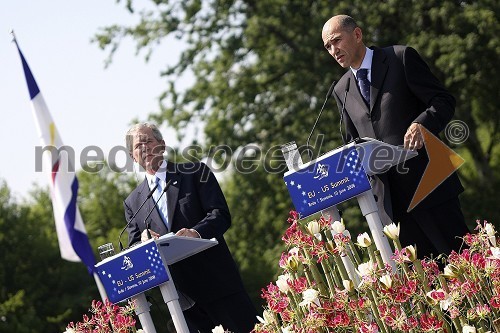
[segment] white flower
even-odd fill
[[[488,257],[488,259],[496,259],[500,260],[500,248],[498,247],[490,247],[491,253],[492,251],[492,256]]]
[[[370,246],[372,242],[369,236],[366,232],[362,233],[363,234],[358,235],[357,240],[357,244],[362,247],[368,247]]]
[[[76,331],[72,328],[66,328],[66,330],[62,333],[76,333]]]
[[[476,328],[473,326],[468,325],[464,325],[462,329],[462,333],[476,333]]]
[[[288,252],[288,253],[290,256],[294,256],[298,257],[299,252],[299,248],[297,247],[292,247]]]
[[[342,283],[345,289],[346,290],[350,292],[350,291],[354,290],[354,285],[352,281],[350,280],[343,280]]]
[[[268,310],[264,310],[263,313],[263,318],[259,316],[256,316],[259,322],[265,325],[268,325],[273,323],[274,322],[274,318],[272,313]]]
[[[218,325],[220,326],[216,326],[213,330],[212,328],[212,333],[224,333],[225,331],[222,325]]]
[[[397,225],[393,223],[390,224],[386,226],[384,226],[383,231],[386,235],[388,237],[393,240],[397,239],[399,238],[400,230],[400,224]]]
[[[449,264],[444,267],[443,273],[442,275],[447,278],[455,278],[459,276],[460,275],[460,271],[459,268],[452,264]]]
[[[318,221],[314,220],[307,224],[307,228],[309,232],[313,235],[314,235],[320,232],[321,228],[321,227]]]
[[[368,262],[360,264],[358,267],[357,272],[361,277],[366,276],[371,276],[376,270],[377,264],[372,262],[370,259]]]
[[[494,227],[492,224],[488,223],[486,223],[485,226],[485,230],[489,240],[492,246],[496,247],[496,240]]]
[[[392,287],[392,279],[390,275],[390,274],[386,274],[379,278],[379,280],[386,289],[388,289]]]
[[[334,233],[335,234],[339,234],[344,232],[345,230],[345,226],[342,222],[338,221],[334,221],[331,225],[332,230]]]
[[[306,289],[302,294],[303,298],[302,302],[299,303],[299,306],[304,306],[313,304],[313,303],[317,305],[318,306],[320,306],[319,299],[318,300],[319,293],[317,290],[313,289]]]
[[[290,274],[279,275],[276,283],[276,284],[281,292],[285,294],[290,290],[290,287],[288,283],[291,279],[291,278]]]
[[[440,301],[440,306],[442,310],[447,311],[449,307],[453,304],[452,297],[449,295],[447,295],[445,299]]]
[[[135,332],[138,333],[146,333],[143,329],[139,329]]]
[[[296,332],[294,331],[292,326],[285,326],[287,327],[282,327],[281,329],[282,333],[292,333]]]
[[[416,260],[417,258],[417,253],[416,248],[412,245],[410,245],[405,248],[408,250],[409,254],[409,258],[412,262]]]

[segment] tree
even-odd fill
[[[35,188],[25,202],[19,203],[12,199],[7,185],[3,182],[0,186],[0,247],[5,250],[0,252],[0,332],[46,332],[63,331],[70,321],[82,321],[82,313],[86,313],[93,299],[100,299],[94,279],[88,272],[84,264],[69,262],[61,258],[55,228],[51,199],[48,189]],[[127,175],[114,172],[104,163],[100,172],[79,171],[78,176],[80,188],[78,199],[79,206],[91,245],[97,258],[97,246],[111,241],[117,241],[119,233],[125,225],[123,206],[123,200],[133,186],[134,180]]]
[[[0,245],[3,250],[0,255],[0,276],[1,280],[0,293],[0,330],[16,332],[46,332],[61,331],[66,325],[66,321],[75,313],[82,313],[91,300],[93,293],[93,280],[88,274],[84,265],[65,261],[61,259],[57,242],[50,198],[47,190],[35,189],[31,194],[31,201],[21,204],[16,203],[11,197],[7,185],[3,184],[0,188]]]
[[[360,0],[349,1],[249,0],[207,0],[155,1],[151,9],[140,11],[141,21],[135,26],[127,27],[115,25],[104,28],[97,33],[94,40],[101,48],[110,50],[110,62],[123,37],[131,37],[136,41],[138,51],[147,49],[146,58],[160,42],[173,37],[184,40],[186,46],[178,62],[161,72],[170,82],[160,100],[160,111],[150,116],[157,122],[166,122],[181,133],[192,121],[201,121],[205,126],[206,142],[197,150],[200,155],[210,155],[210,148],[224,145],[227,154],[235,155],[249,145],[257,146],[261,152],[279,151],[279,146],[293,140],[303,146],[329,85],[344,72],[325,51],[321,39],[321,30],[325,21],[336,13],[346,13],[356,18],[362,27],[367,45],[409,44],[419,50],[437,75],[458,99],[456,118],[465,122],[469,130],[467,139],[455,147],[467,158],[471,167],[465,167],[461,176],[468,188],[464,200],[467,220],[479,214],[497,221],[500,216],[495,210],[483,206],[481,212],[467,209],[479,206],[478,193],[486,193],[490,200],[499,180],[498,169],[499,125],[498,96],[499,76],[497,62],[499,56],[498,17],[500,7],[497,1],[413,1],[395,0],[371,2]],[[281,178],[285,169],[279,153],[272,159],[262,158],[255,162],[259,167],[252,173],[242,173],[235,167],[224,179],[224,188],[233,216],[233,228],[228,234],[228,240],[238,261],[247,274],[259,267],[271,267],[272,263],[263,259],[262,254],[279,242],[288,209],[292,207]],[[329,104],[316,133],[324,133],[323,152],[341,144],[338,128],[339,118],[336,106]],[[187,72],[192,72],[196,81],[186,91],[179,91],[174,81]],[[362,219],[349,204],[345,207],[349,214],[348,224],[361,225]],[[125,6],[134,14],[136,2],[128,0]],[[453,137],[449,132],[447,137],[453,144]]]

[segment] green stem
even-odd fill
[[[350,280],[346,270],[343,263],[341,259],[337,254],[334,258],[335,263],[340,274],[341,279],[344,280]]]
[[[352,254],[354,257],[353,263],[354,261],[358,267],[362,262],[358,252],[352,240],[349,240],[349,247],[351,250]]]
[[[380,316],[378,309],[378,305],[376,296],[373,290],[372,290],[367,294],[370,299],[370,304],[374,317],[374,318],[382,333],[388,333],[384,322],[381,321]]]
[[[334,260],[334,264],[331,264],[329,261],[330,266],[334,266],[332,265],[336,266],[331,268],[334,268],[330,271],[331,275],[332,276],[336,286],[339,288],[342,288],[343,284],[341,280],[339,275],[337,266]]]
[[[325,260],[322,260],[321,263],[322,268],[327,281],[328,288],[329,292],[329,296],[332,300],[334,297],[335,285],[330,274],[330,273],[332,269],[327,263]]]
[[[308,263],[308,266],[315,282],[321,295],[328,295],[328,292],[325,285],[325,282],[319,271],[319,270],[316,264],[307,251],[303,251],[303,252]]]

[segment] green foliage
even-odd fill
[[[101,245],[112,241],[116,250],[118,247],[118,237],[125,224],[123,201],[136,185],[132,177],[122,173],[115,172],[105,162],[99,172],[88,172],[82,171],[78,173],[79,185],[79,195],[78,202],[81,214],[94,249]],[[125,233],[122,241],[126,246],[127,240]]]
[[[10,192],[6,184],[2,183],[0,187],[0,247],[5,250],[0,251],[0,332],[62,332],[70,321],[78,321],[87,310],[93,299],[100,299],[94,278],[88,274],[85,264],[65,261],[61,257],[56,234],[50,195],[47,189],[35,188],[26,202],[18,203],[10,197]],[[79,198],[79,206],[96,259],[98,258],[96,249],[101,244],[118,239],[119,231],[124,227],[123,199],[130,192],[134,182],[131,177],[113,172],[105,165],[99,173],[90,173],[83,171],[78,174],[80,187]]]
[[[47,192],[36,188],[32,193],[32,201],[21,204],[16,203],[10,196],[7,185],[3,184],[0,189],[1,197],[0,232],[2,236],[0,240],[0,246],[3,250],[0,255],[0,318],[0,331],[21,332],[45,332],[59,331],[66,325],[61,322],[49,322],[49,318],[68,314],[72,311],[77,311],[91,300],[90,288],[92,281],[82,263],[71,263],[62,260],[60,256],[52,213],[52,206]],[[60,319],[68,320],[67,316]]]

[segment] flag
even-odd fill
[[[63,143],[33,75],[14,36],[14,41],[20,56],[31,101],[32,109],[38,133],[41,140],[42,147],[50,147],[50,153],[44,151],[45,156],[51,155],[50,185],[51,191],[53,210],[61,257],[66,260],[76,262],[81,261],[87,266],[89,273],[94,272],[95,258],[87,236],[84,224],[77,205],[78,183],[74,167],[74,157],[69,154],[60,154]]]

